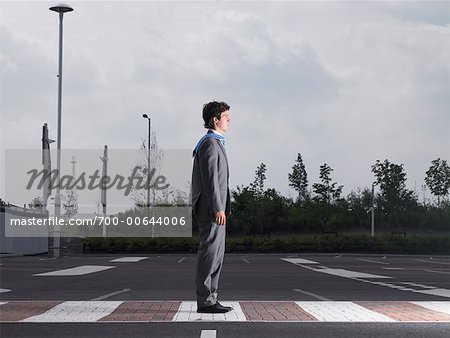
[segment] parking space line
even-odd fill
[[[111,260],[110,262],[138,262],[142,260],[148,259],[148,257],[121,257],[123,258],[119,258]]]
[[[91,301],[98,301],[103,300],[110,297],[118,294],[123,293],[130,291],[130,289],[126,289],[128,288],[122,290],[114,292],[104,295],[101,296],[96,298],[91,299]]]
[[[380,264],[390,265],[391,264],[386,262],[382,262],[366,259],[364,259],[358,258],[358,260],[368,262]]]
[[[183,262],[186,258],[187,257],[185,257],[181,258],[181,259],[176,262],[179,263]]]
[[[324,268],[322,269],[313,269],[314,271],[329,274],[346,278],[365,278],[376,279],[374,278],[381,279],[388,279],[393,277],[378,275],[372,274],[359,272],[343,269]]]
[[[114,266],[106,266],[86,265],[82,265],[84,266],[79,266],[77,267],[59,270],[43,273],[33,274],[33,276],[73,276],[84,275],[114,268],[116,267]]]
[[[216,330],[202,330],[201,333],[200,338],[216,338]]]
[[[287,262],[292,263],[297,265],[298,264],[320,264],[317,262],[305,259],[299,258],[280,258],[283,260]]]
[[[438,264],[450,265],[450,263],[445,262],[441,262],[429,260],[419,259],[415,259],[416,261],[429,263]]]
[[[423,290],[414,290],[414,292],[419,293],[430,295],[438,296],[443,297],[450,298],[450,289],[436,288],[435,289]]]
[[[240,257],[242,261],[243,260],[245,263],[250,264],[250,262],[246,259],[244,257]]]
[[[430,270],[426,270],[424,271],[436,273],[446,274],[450,274],[450,272],[440,271]]]
[[[331,300],[327,298],[310,292],[299,289],[293,289],[294,291],[305,294],[314,298],[324,301],[331,301]]]

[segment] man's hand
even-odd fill
[[[225,225],[226,221],[225,211],[218,211],[215,215],[215,220],[218,225],[221,226]]]

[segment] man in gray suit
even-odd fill
[[[223,135],[227,130],[230,123],[229,105],[224,102],[213,101],[204,105],[203,110],[204,127],[208,129],[207,134],[200,139],[193,153],[194,157],[192,179],[192,204],[194,220],[199,224],[199,241],[198,258],[196,274],[197,313],[225,313],[233,309],[220,304],[217,299],[219,278],[223,263],[225,248],[225,233],[226,219],[230,213],[229,169],[225,148],[225,139]]]

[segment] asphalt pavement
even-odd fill
[[[450,336],[450,256],[357,255],[351,254],[226,254],[219,290],[220,300],[234,305],[236,315],[222,318],[196,317],[195,306],[194,278],[196,255],[82,255],[52,259],[44,256],[0,257],[0,329],[1,337],[31,336],[36,337],[106,337],[119,335],[145,337],[259,337],[263,334],[270,337],[297,337],[301,336],[326,337],[354,336],[375,337],[443,337]],[[130,316],[133,311],[144,317]],[[92,314],[85,312],[92,306]]]

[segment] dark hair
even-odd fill
[[[223,112],[227,111],[231,108],[230,107],[227,103],[223,102],[221,102],[213,101],[208,103],[203,106],[203,113],[204,127],[210,129],[214,129],[213,119],[214,117],[218,119],[220,119],[222,111]]]

